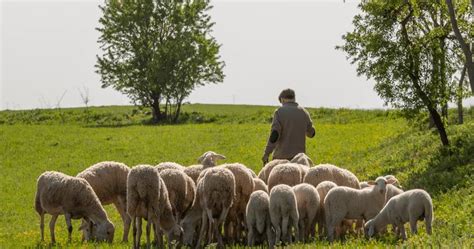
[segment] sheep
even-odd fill
[[[297,205],[297,202],[295,194],[290,186],[283,184],[281,184],[274,187],[270,192],[270,216],[272,224],[275,230],[275,243],[279,243],[282,237],[283,237],[286,242],[291,242],[292,239],[291,234],[291,227],[293,227],[295,231],[295,234],[299,234],[299,230],[298,226],[299,216]]]
[[[366,188],[372,186],[370,185],[369,185],[367,181],[362,181],[364,182],[360,182],[359,185],[360,189]]]
[[[185,169],[185,167],[177,163],[171,162],[163,162],[156,165],[157,170],[160,172],[166,169],[174,169],[182,171],[186,170]]]
[[[412,189],[414,190],[409,190],[396,196],[389,200],[383,209],[372,219],[367,222],[364,227],[365,233],[367,237],[371,237],[377,233],[384,230],[388,224],[392,224],[393,226],[398,228],[398,235],[402,237],[403,241],[407,239],[404,225],[404,223],[409,222],[410,224],[412,234],[417,234],[417,221],[424,219],[425,221],[426,230],[427,234],[431,234],[432,230],[431,226],[433,219],[433,206],[431,197],[426,191],[419,189]]]
[[[190,205],[188,198],[188,193],[187,185],[188,187],[187,179],[188,177],[183,171],[172,168],[168,168],[161,171],[160,176],[163,180],[165,184],[167,189],[170,202],[172,207],[173,213],[177,221],[179,221],[184,213]],[[193,191],[191,188],[189,191]]]
[[[258,178],[253,178],[254,186],[253,192],[254,190],[254,192],[260,190],[262,190],[266,192],[267,194],[268,192],[268,188],[264,181]]]
[[[319,195],[320,199],[320,204],[319,211],[316,218],[318,225],[318,233],[321,238],[325,227],[324,225],[325,221],[324,201],[327,194],[332,188],[337,187],[337,185],[331,181],[323,181],[317,185],[316,189]]]
[[[293,190],[295,194],[297,203],[299,218],[299,229],[298,240],[306,243],[309,239],[311,232],[314,228],[315,220],[317,214],[319,210],[320,202],[320,198],[316,188],[309,184],[305,183],[301,183],[293,187]]]
[[[393,182],[393,184],[391,184],[398,188],[401,189],[402,189],[402,187],[399,182],[397,178],[393,175],[387,175],[384,177],[388,180],[392,180]]]
[[[376,216],[378,212],[382,209],[386,199],[386,184],[390,184],[392,180],[387,181],[384,177],[378,177],[375,182],[371,181],[368,184],[375,185],[373,188],[357,189],[344,186],[333,187],[327,194],[324,201],[324,206],[328,236],[329,241],[332,242],[334,238],[334,228],[344,220],[342,219],[370,219]]]
[[[127,178],[130,168],[126,165],[120,162],[104,161],[93,165],[78,174],[77,177],[85,179],[89,183],[99,199],[102,205],[114,204],[122,219],[124,227],[124,231],[122,239],[123,242],[127,242],[131,220],[126,211],[127,200],[126,197],[126,188]],[[89,229],[91,224],[86,225],[84,219],[82,225],[84,227],[83,232],[83,238],[89,238],[91,232]]]
[[[246,222],[248,230],[247,236],[248,238],[247,243],[249,247],[255,246],[255,240],[257,236],[266,236],[265,241],[267,241],[269,248],[273,248],[273,233],[271,228],[270,211],[269,212],[270,205],[270,201],[268,193],[262,190],[257,190],[251,194],[250,199],[247,205],[246,210]]]
[[[258,177],[254,171],[252,169],[248,168],[247,169],[251,175],[253,179],[254,178],[258,178]]]
[[[150,165],[138,165],[131,169],[127,179],[127,211],[131,218],[133,229],[133,248],[140,248],[141,226],[141,218],[145,218],[147,222],[146,230],[147,248],[150,244],[150,235],[151,223],[155,228],[155,235],[157,239],[157,246],[162,247],[162,240],[159,230],[159,226],[167,232],[168,236],[168,246],[171,247],[171,241],[174,236],[181,236],[182,232],[182,228],[177,224],[172,212],[172,208],[170,203],[166,186],[157,169]]]
[[[290,186],[294,186],[302,182],[303,171],[301,166],[297,164],[293,163],[284,163],[286,164],[281,164],[274,167],[270,174],[268,178],[268,190],[270,191],[275,186],[279,184],[285,184]]]
[[[260,171],[258,175],[258,177],[268,184],[267,180],[271,172],[274,167],[280,164],[289,163],[289,160],[283,159],[274,159],[266,164]]]
[[[316,187],[320,182],[325,181],[331,181],[340,186],[345,186],[357,189],[361,188],[359,187],[359,181],[355,175],[349,171],[330,164],[321,164],[314,167],[310,168],[303,180],[304,183],[308,183]]]
[[[201,247],[201,243],[204,239],[206,232],[208,226],[209,228],[209,236],[211,236],[211,229],[218,241],[218,247],[223,247],[224,245],[220,231],[222,226],[233,203],[236,194],[235,191],[235,178],[231,171],[226,168],[220,167],[211,167],[202,172],[197,188],[198,193],[194,206],[198,200],[202,210],[201,230],[197,245]]]
[[[310,157],[308,156],[304,153],[299,153],[293,157],[290,162],[299,164],[308,166],[309,167],[315,166],[314,165],[314,164]]]
[[[47,214],[53,215],[49,224],[52,244],[56,242],[55,237],[55,224],[58,216],[64,214],[68,230],[68,240],[71,241],[72,229],[71,219],[79,219],[83,218],[87,220],[87,224],[93,224],[92,236],[99,241],[105,241],[112,242],[115,228],[109,219],[97,196],[89,183],[85,179],[69,176],[59,172],[51,171],[47,171],[40,175],[37,181],[37,189],[35,199],[35,209],[40,216],[40,222],[41,240],[44,241],[44,215]]]
[[[235,192],[236,194],[233,203],[234,203],[229,212],[227,218],[225,222],[225,236],[227,240],[232,241],[239,241],[242,237],[242,231],[244,230],[245,222],[245,213],[247,204],[252,193],[254,188],[254,182],[252,176],[248,171],[248,168],[242,164],[237,163],[225,164],[221,166],[231,171],[235,178]]]
[[[222,159],[226,159],[225,155],[218,154],[212,151],[207,151],[209,152],[206,152],[198,158],[198,163],[201,163],[200,164],[188,166],[189,167],[185,167],[184,172],[194,180],[195,184],[197,184],[197,180],[202,170],[206,168],[212,167],[217,165],[217,160]]]

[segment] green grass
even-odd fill
[[[269,130],[269,120],[275,107],[254,106],[202,105],[184,105],[185,114],[180,125],[145,125],[149,117],[147,111],[130,106],[96,107],[88,109],[76,108],[57,110],[0,111],[0,149],[0,225],[0,248],[37,247],[48,247],[49,234],[46,230],[46,242],[39,243],[39,218],[33,207],[36,179],[45,170],[55,170],[74,175],[96,162],[107,160],[121,161],[131,166],[141,163],[154,164],[164,161],[174,161],[186,165],[194,164],[198,156],[211,149],[227,156],[227,162],[241,162],[258,172],[262,165],[260,160]],[[350,237],[345,241],[334,243],[334,247],[422,247],[471,248],[474,244],[474,199],[473,195],[474,151],[474,125],[472,108],[467,110],[466,125],[450,126],[448,130],[453,145],[449,148],[441,148],[436,132],[411,128],[396,111],[332,109],[310,109],[317,131],[316,138],[307,141],[307,151],[316,163],[332,163],[349,169],[362,180],[371,179],[384,174],[396,174],[406,189],[423,188],[430,192],[434,201],[435,219],[432,237],[424,234],[424,225],[421,221],[419,235],[410,235],[406,242],[398,241],[392,236],[370,239]],[[84,244],[80,243],[79,221],[74,222],[73,243],[66,243],[67,234],[64,219],[60,218],[57,223],[56,234],[58,246],[75,248],[118,247],[129,248],[130,244]],[[118,213],[109,205],[106,209],[116,226],[115,241],[119,241],[122,233],[122,224]],[[291,247],[312,248],[316,246],[328,246],[327,242],[318,241],[307,245],[298,244]]]

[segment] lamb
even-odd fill
[[[227,218],[225,221],[225,236],[228,240],[233,241],[240,241],[245,224],[245,217],[246,207],[254,188],[254,184],[252,176],[248,171],[248,168],[242,164],[236,163],[231,164],[225,164],[221,166],[231,171],[235,178],[235,195],[233,205],[229,211]]]
[[[109,219],[97,196],[89,183],[85,179],[69,176],[59,172],[51,171],[47,171],[40,175],[37,181],[37,189],[35,199],[35,209],[40,216],[40,222],[41,240],[44,241],[44,215],[47,214],[53,215],[49,224],[52,243],[55,243],[55,224],[58,216],[64,214],[66,220],[68,231],[68,240],[71,241],[72,229],[71,219],[86,219],[87,223],[93,225],[92,236],[99,241],[105,241],[112,242],[114,234],[114,226]]]
[[[366,236],[371,237],[380,231],[384,231],[387,225],[390,224],[398,228],[399,237],[401,235],[402,239],[406,240],[406,234],[404,226],[404,223],[409,222],[410,224],[412,234],[417,234],[417,221],[424,219],[425,221],[426,230],[427,234],[431,234],[432,230],[431,226],[433,219],[433,206],[431,197],[426,191],[419,189],[413,189],[400,194],[390,199],[381,212],[365,224],[365,229]]]
[[[303,180],[304,183],[308,183],[316,187],[320,182],[327,181],[331,181],[340,186],[345,186],[357,189],[361,188],[360,187],[358,178],[354,174],[349,171],[330,164],[321,164],[314,167],[310,168]]]
[[[327,194],[332,188],[337,187],[337,185],[331,181],[323,181],[317,185],[316,189],[319,195],[320,199],[320,204],[319,211],[316,218],[318,225],[318,233],[320,237],[321,237],[325,228],[324,223],[326,222],[325,221],[324,201]]]
[[[268,192],[268,188],[264,181],[259,178],[253,178],[254,186],[253,192],[254,190],[254,192],[260,190],[262,190],[266,192],[267,194]]]
[[[289,163],[289,160],[283,159],[274,159],[266,164],[261,170],[258,175],[258,177],[268,184],[268,182],[267,181],[270,174],[274,167],[280,164]]]
[[[122,219],[124,227],[124,231],[122,239],[123,242],[127,242],[131,220],[126,211],[127,200],[126,197],[126,188],[127,178],[130,168],[126,165],[120,162],[104,161],[93,165],[78,174],[77,177],[85,179],[90,185],[98,197],[102,205],[114,204]],[[91,228],[91,224],[86,225],[84,219],[81,227],[84,227],[83,232],[83,239],[89,239],[91,231],[87,228]]]
[[[297,205],[297,202],[295,194],[290,186],[283,184],[281,184],[274,187],[270,192],[270,216],[272,224],[275,230],[275,243],[279,243],[282,237],[286,242],[291,242],[292,239],[291,234],[291,227],[293,227],[295,231],[295,234],[299,234],[299,230],[298,226],[299,216]]]
[[[201,230],[197,246],[200,246],[205,236],[208,225],[209,227],[209,236],[211,236],[211,229],[218,240],[218,247],[222,248],[224,245],[220,231],[222,226],[233,203],[236,194],[235,191],[235,178],[231,171],[222,167],[213,167],[205,170],[201,175],[197,188],[198,193],[193,207],[198,200],[202,210]]]
[[[200,164],[188,166],[189,167],[185,167],[184,172],[194,180],[195,184],[197,184],[197,180],[202,170],[206,168],[212,167],[217,165],[217,160],[222,159],[226,159],[225,155],[218,154],[212,151],[207,151],[209,152],[206,152],[198,158],[198,163],[201,163]]]
[[[304,153],[299,153],[293,157],[290,162],[299,164],[308,166],[309,167],[313,167],[314,165],[314,164],[310,157],[308,156]]]
[[[157,170],[160,172],[166,169],[173,169],[183,171],[185,170],[185,167],[177,163],[171,162],[163,162],[156,165]]]
[[[299,217],[299,229],[298,240],[303,242],[307,242],[309,240],[311,232],[314,228],[315,220],[317,214],[319,210],[320,202],[320,198],[316,188],[309,184],[305,183],[302,183],[292,187],[296,197]]]
[[[301,166],[297,164],[293,163],[284,163],[286,164],[281,164],[274,167],[270,174],[268,178],[268,189],[271,190],[275,186],[279,184],[285,184],[290,186],[294,186],[302,182],[303,171]]]
[[[392,180],[387,181],[384,177],[378,177],[375,182],[371,181],[368,183],[375,186],[372,188],[366,188],[361,190],[343,186],[333,187],[327,194],[324,201],[324,206],[328,236],[329,241],[332,242],[334,238],[334,228],[344,220],[342,219],[364,219],[366,220],[375,217],[382,208],[386,200],[386,184],[390,184]]]
[[[398,189],[402,189],[402,187],[399,182],[398,180],[395,176],[391,175],[387,175],[384,177],[388,180],[393,179],[394,183],[392,185],[398,188]],[[359,183],[360,189],[368,187],[372,186],[368,184],[367,181],[364,181]]]
[[[150,235],[151,223],[155,228],[155,235],[157,239],[157,246],[162,247],[162,240],[159,230],[159,226],[167,232],[168,236],[168,246],[171,247],[171,241],[174,236],[181,236],[182,232],[182,228],[177,224],[172,212],[172,208],[170,203],[166,186],[157,169],[150,165],[138,165],[131,169],[127,179],[127,211],[131,218],[133,229],[133,248],[140,248],[141,226],[141,218],[145,218],[147,222],[146,230],[147,248],[150,244]]]
[[[182,216],[186,211],[191,204],[193,200],[189,203],[188,191],[194,192],[193,188],[188,190],[188,184],[187,180],[188,176],[180,170],[169,168],[161,171],[160,175],[164,182],[168,191],[169,199],[172,207],[173,213],[177,221],[181,220]]]
[[[267,192],[261,190],[257,190],[251,194],[250,199],[247,205],[246,210],[246,222],[248,230],[247,234],[248,238],[247,242],[249,247],[255,246],[255,241],[257,236],[261,237],[265,237],[264,241],[267,241],[269,248],[273,248],[273,233],[271,228],[270,211],[269,212],[270,205],[270,201],[269,196]]]

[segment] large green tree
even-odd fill
[[[449,145],[449,140],[446,132],[445,123],[439,109],[447,106],[448,102],[454,99],[456,95],[456,84],[451,80],[456,72],[459,58],[457,54],[458,48],[454,38],[450,36],[452,32],[446,5],[442,1],[387,0],[369,0],[360,2],[361,14],[356,15],[353,20],[354,30],[343,36],[345,44],[339,48],[346,52],[352,63],[356,63],[358,74],[375,80],[375,89],[386,104],[403,110],[407,117],[415,117],[427,109],[438,131],[443,145]]]
[[[171,1],[151,0],[106,0],[104,5],[100,7],[104,15],[99,19],[100,25],[97,29],[100,33],[99,40],[103,53],[97,56],[97,72],[101,75],[102,87],[111,87],[127,95],[136,104],[151,108],[154,122],[158,122],[164,120],[177,121],[180,113],[182,102],[199,85],[222,82],[224,77],[223,71],[224,63],[220,58],[219,53],[220,46],[211,34],[213,24],[208,13],[212,7],[209,0],[194,1],[190,0],[175,0]]]

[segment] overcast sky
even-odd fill
[[[194,103],[211,103],[277,105],[277,95],[285,87],[296,89],[297,101],[304,106],[322,107],[383,108],[383,102],[373,90],[373,83],[356,75],[354,66],[348,63],[343,52],[335,50],[335,46],[342,43],[341,35],[351,30],[352,17],[358,13],[356,0],[344,4],[342,0],[270,1],[242,1],[216,0],[211,15],[215,24],[213,34],[222,46],[221,55],[226,63],[224,83],[197,88],[186,101]],[[99,51],[97,40],[99,33],[95,30],[101,13],[97,6],[103,1],[1,1],[1,60],[0,109],[22,109],[54,107],[63,94],[62,107],[83,106],[78,89],[86,88],[90,90],[91,105],[121,105],[130,103],[127,97],[112,89],[101,89],[99,76],[95,72],[96,55]]]

